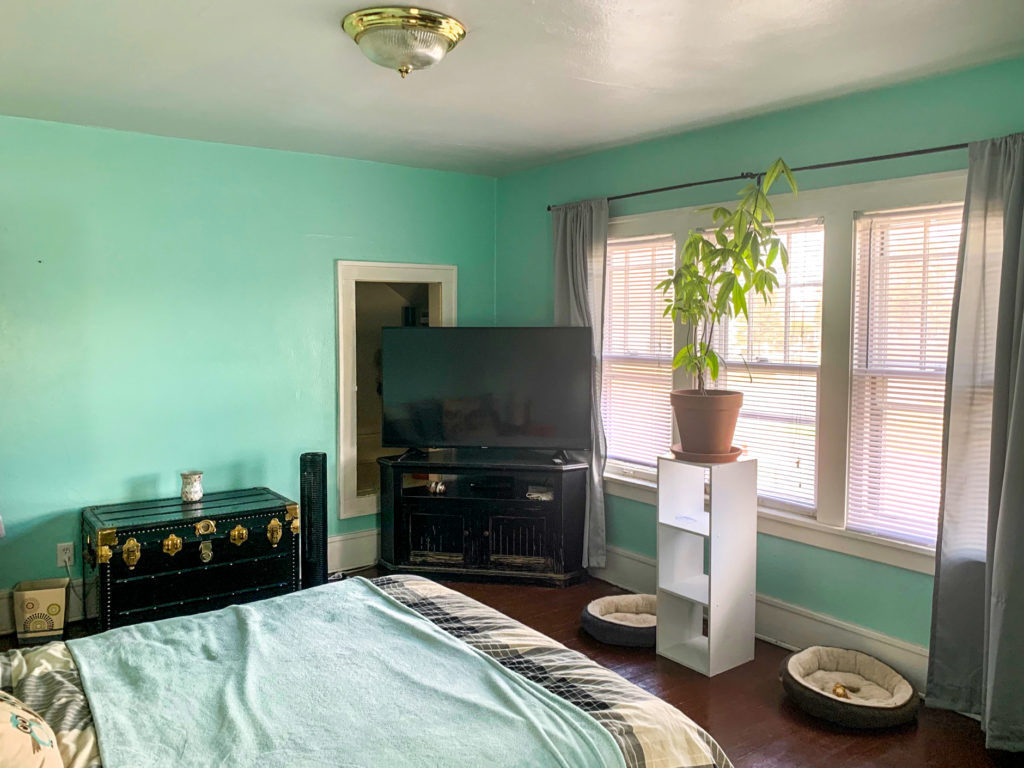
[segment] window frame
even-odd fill
[[[758,532],[930,574],[934,572],[935,549],[845,529],[852,370],[853,289],[855,254],[855,220],[858,213],[959,202],[964,201],[967,169],[953,171],[815,189],[804,189],[798,194],[771,195],[778,221],[821,218],[825,225],[825,252],[822,282],[822,345],[819,377],[816,509],[811,516],[758,505]],[[692,207],[612,217],[609,223],[608,239],[639,237],[655,233],[672,235],[679,247],[690,230],[708,226],[708,214],[697,209],[716,204],[711,200]],[[607,493],[653,504],[656,499],[656,477],[611,461],[605,472]],[[692,382],[684,370],[673,371],[673,389],[692,387]],[[678,352],[685,334],[676,333],[674,347]]]

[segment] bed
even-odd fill
[[[552,699],[595,721],[613,741],[623,764],[632,768],[732,768],[731,763],[710,735],[673,707],[559,643],[462,594],[422,577],[397,575],[370,580],[347,580],[297,594],[335,602],[349,583],[359,581],[371,586],[383,601],[394,603],[430,630],[465,645],[509,676],[531,681],[523,684]],[[90,705],[101,699],[95,682],[84,683],[75,657],[85,657],[83,645],[70,649],[66,643],[53,643],[39,648],[0,655],[0,686],[45,718],[55,732],[66,768],[99,768],[109,751],[106,739],[113,741],[109,712],[92,711]],[[271,611],[297,605],[294,595],[266,601]],[[373,727],[364,722],[349,724],[349,746],[359,738],[360,728]],[[143,626],[140,631],[157,638],[165,621]],[[93,647],[113,646],[107,633],[90,638]],[[324,718],[326,713],[295,713],[298,720]],[[136,718],[148,702],[134,702],[125,710],[133,710]],[[453,722],[450,737],[456,741],[466,736]],[[233,765],[232,759],[223,755],[208,764]],[[336,765],[369,765],[354,758]],[[397,723],[379,723],[377,731],[397,727]],[[406,763],[417,764],[414,745]],[[375,637],[372,642],[386,648],[385,638]],[[309,685],[316,680],[317,671],[311,668]],[[249,606],[226,610],[259,610]],[[205,615],[208,623],[220,611]],[[442,764],[427,759],[422,764]],[[149,764],[162,764],[155,757]],[[118,709],[106,703],[104,709]]]

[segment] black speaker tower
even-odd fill
[[[320,452],[301,453],[300,460],[300,506],[302,555],[301,564],[302,587],[307,588],[327,583],[328,578],[327,561],[327,504],[326,453]]]

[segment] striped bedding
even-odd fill
[[[578,653],[480,603],[432,581],[418,576],[389,576],[372,580],[383,591],[461,640],[590,714],[613,736],[629,768],[733,768],[712,737],[676,709]],[[0,654],[0,688],[16,696],[45,719],[55,731],[66,768],[101,768],[93,720],[72,658],[64,643],[53,643],[34,649]]]

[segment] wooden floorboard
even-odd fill
[[[586,604],[596,597],[624,592],[604,582],[593,580],[565,589],[446,581],[446,585],[483,602],[591,658],[680,709],[712,735],[739,768],[835,768],[839,766],[902,768],[964,768],[1024,765],[1020,756],[985,751],[983,734],[975,721],[951,712],[922,708],[917,723],[888,731],[861,732],[839,728],[810,717],[793,707],[785,696],[777,672],[788,651],[757,640],[754,661],[710,679],[655,654],[653,649],[627,649],[600,644],[579,630],[579,615]]]
[[[656,655],[652,649],[628,649],[600,644],[579,630],[579,616],[586,603],[597,597],[624,592],[605,582],[590,580],[564,589],[555,588],[464,582],[444,582],[449,586],[500,611],[582,653],[680,709],[714,736],[738,768],[833,768],[848,766],[858,768],[969,768],[1023,766],[1021,756],[985,751],[982,731],[974,720],[946,711],[923,708],[917,723],[889,731],[861,732],[838,728],[803,714],[788,703],[778,678],[778,668],[788,651],[758,640],[754,661],[710,679]],[[69,628],[69,636],[81,636],[91,629],[81,622]],[[0,652],[10,647],[13,637],[0,637]]]

